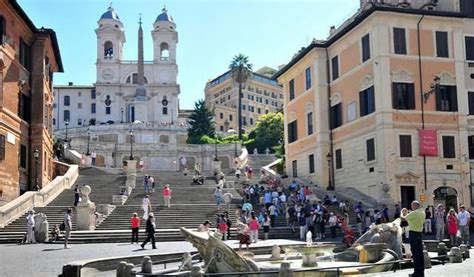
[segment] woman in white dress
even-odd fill
[[[142,203],[142,208],[144,212],[143,217],[144,220],[147,220],[150,210],[151,204],[148,195],[147,195],[143,198]]]

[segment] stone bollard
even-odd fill
[[[457,247],[452,247],[450,252],[449,254],[450,262],[453,263],[461,263],[463,261],[462,256],[461,250]]]
[[[290,263],[288,262],[282,262],[280,267],[279,276],[280,277],[291,277],[293,276],[293,272],[290,267]]]
[[[123,277],[135,277],[135,275],[133,271],[134,266],[135,265],[131,263],[127,263],[125,266],[124,270],[123,271]]]
[[[425,269],[429,269],[432,268],[431,258],[430,257],[427,250],[423,250],[424,262],[424,267]]]
[[[461,252],[464,259],[466,259],[470,258],[470,255],[469,250],[467,245],[463,244],[461,244],[460,247],[459,246]]]
[[[204,272],[200,266],[196,265],[194,266],[193,266],[191,270],[191,275],[189,276],[194,277],[200,277],[204,276]]]
[[[447,254],[447,247],[445,243],[444,242],[440,242],[438,245],[437,250],[438,256],[448,255]]]
[[[95,212],[96,208],[95,203],[89,200],[89,195],[91,192],[90,186],[86,185],[80,188],[81,200],[78,204],[76,208],[76,230],[95,230],[96,220]]]
[[[142,265],[141,270],[142,273],[152,273],[152,262],[150,257],[149,256],[145,256],[142,261]]]
[[[281,250],[279,246],[278,245],[274,245],[272,248],[272,252],[271,252],[272,254],[270,258],[270,260],[280,260],[281,258]]]
[[[37,243],[43,243],[49,241],[49,225],[46,214],[42,213],[40,213],[35,216],[35,228],[34,235]]]
[[[125,261],[121,261],[118,266],[116,272],[116,277],[123,277],[125,267],[127,263]]]

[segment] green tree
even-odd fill
[[[206,106],[205,102],[202,99],[195,102],[194,110],[190,117],[190,128],[188,129],[188,133],[187,144],[201,144],[205,143],[200,139],[204,136],[214,138],[215,134],[215,125],[213,117],[213,112],[209,110]]]
[[[245,83],[250,76],[252,71],[252,64],[249,63],[249,58],[243,54],[240,53],[234,57],[229,66],[231,70],[233,79],[239,83],[239,87],[238,104],[237,106],[238,110],[238,134],[239,140],[242,140],[242,122],[241,118],[242,118],[241,112],[242,100],[241,98],[242,94],[242,89],[243,83]]]
[[[249,134],[249,139],[246,143],[246,146],[250,153],[252,153],[254,148],[258,149],[259,153],[263,153],[267,147],[274,152],[276,147],[281,147],[283,142],[284,126],[284,121],[282,113],[278,112],[279,113],[269,113],[261,116],[257,122],[256,127]]]

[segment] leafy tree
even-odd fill
[[[279,113],[269,113],[260,117],[260,118],[257,122],[256,127],[249,134],[249,139],[246,143],[246,146],[250,153],[252,153],[254,148],[258,149],[259,153],[263,153],[267,147],[272,151],[275,151],[275,148],[280,147],[283,142],[284,123],[283,114],[278,112]]]
[[[207,136],[213,138],[215,137],[215,125],[213,117],[213,112],[209,110],[206,106],[205,102],[202,99],[195,102],[194,110],[190,117],[190,127],[188,130],[188,134],[187,143],[192,144],[201,144],[206,143],[201,140],[202,136]]]
[[[237,104],[238,112],[238,134],[239,140],[242,140],[242,122],[241,117],[242,119],[241,111],[242,101],[241,97],[242,93],[242,86],[247,80],[250,76],[252,71],[252,65],[249,61],[249,58],[243,54],[240,53],[234,57],[229,66],[231,70],[233,79],[239,83],[238,106]]]

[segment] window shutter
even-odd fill
[[[415,109],[416,106],[415,99],[414,84],[406,84],[406,88],[408,104],[408,109]]]
[[[468,96],[469,108],[469,115],[474,115],[474,92],[468,92]]]
[[[465,38],[466,52],[466,59],[472,61],[474,61],[474,37],[467,37]]]
[[[397,83],[392,83],[392,108],[394,109],[398,109],[400,105],[399,104],[399,86],[398,87]]]
[[[4,160],[5,158],[5,137],[4,135],[0,135],[0,160]]]
[[[439,89],[435,91],[436,105],[436,109],[437,111],[441,111],[442,109],[441,103],[442,101],[442,92],[443,88],[441,86]]]
[[[468,145],[469,155],[469,159],[474,159],[474,136],[468,136]]]
[[[394,28],[394,50],[395,54],[407,54],[406,43],[405,29],[401,28]]]
[[[458,111],[457,96],[457,90],[456,86],[450,86],[449,89],[451,111]]]
[[[366,102],[365,91],[363,91],[359,93],[360,112],[360,116],[362,116],[366,115]]]

